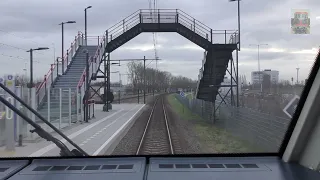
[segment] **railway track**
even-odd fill
[[[154,155],[156,154],[161,155],[165,154],[166,155],[175,153],[172,141],[172,137],[170,131],[168,116],[167,117],[166,109],[164,105],[164,98],[165,97],[161,96],[156,99],[154,104],[143,132],[143,134],[140,140],[140,142],[136,152],[136,155],[147,155],[151,154]]]

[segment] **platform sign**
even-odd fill
[[[5,115],[4,106],[1,102],[0,104],[0,120],[4,119]],[[4,84],[4,78],[0,77],[0,84]],[[4,94],[1,94],[1,92],[0,92],[0,96],[3,96],[4,98]]]
[[[292,117],[295,112],[300,99],[301,98],[297,95],[295,95],[293,99],[289,102],[283,110],[284,113],[288,115],[288,117],[292,118]]]
[[[14,130],[15,132],[14,120],[13,118],[14,114],[12,110],[10,108],[6,107],[5,115],[6,121],[5,121],[6,139],[6,150],[13,151],[15,148],[15,137]],[[10,90],[13,92],[15,92],[15,78],[14,76],[9,74],[5,76],[5,86]],[[14,98],[10,96],[10,95],[6,93],[6,100],[13,105],[14,105]]]

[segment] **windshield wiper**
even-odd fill
[[[37,112],[28,105],[17,96],[15,94],[2,84],[0,82],[0,87],[2,88],[14,98],[33,113],[46,124],[54,130],[61,136],[65,139],[72,145],[76,148],[70,151],[66,145],[46,131],[40,126],[36,123],[34,122],[28,117],[6,100],[2,97],[0,95],[0,101],[8,107],[35,128],[34,130],[30,130],[31,133],[35,132],[36,133],[41,137],[56,144],[60,149],[60,155],[63,156],[89,156],[87,153],[71,140],[59,130],[49,122]]]

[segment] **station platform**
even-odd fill
[[[88,123],[85,122],[73,125],[67,128],[62,131],[65,135],[78,145],[85,151],[90,155],[101,155],[110,154],[113,149],[125,134],[126,132],[132,125],[137,116],[141,114],[145,104],[114,104],[113,109],[108,112],[103,112],[102,109],[103,105],[95,105],[95,119],[90,119]],[[5,150],[5,147],[0,147],[0,157],[28,157],[51,156],[59,156],[60,149],[54,144],[43,139],[41,139],[37,142],[23,143],[22,147],[17,146],[13,152],[9,152]],[[75,148],[67,142],[67,141],[54,132],[51,134],[59,139],[69,147],[70,150]]]

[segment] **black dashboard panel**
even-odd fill
[[[0,161],[0,164],[6,164],[21,170],[9,178],[11,180],[36,180],[40,179],[51,180],[62,180],[66,179],[81,180],[86,180],[90,179],[99,180],[128,180],[181,180],[235,180],[320,180],[320,173],[310,170],[299,165],[284,163],[276,157],[189,157],[191,158],[183,157],[157,157],[151,158],[137,157],[109,158],[105,158],[90,158],[68,159],[38,159],[34,160],[27,165],[28,161]]]
[[[28,160],[7,160],[1,161],[0,159],[0,178],[1,180],[6,179],[19,171],[23,168],[28,165]]]
[[[148,171],[148,180],[175,180],[179,179],[188,180],[202,179],[207,180],[308,180],[320,180],[320,173],[309,170],[299,165],[291,165],[287,163],[283,163],[282,161],[275,157],[258,158],[252,157],[229,157],[225,158],[221,157],[217,157],[213,158],[150,158],[150,167]]]
[[[10,180],[35,180],[39,179],[52,180],[62,180],[66,179],[71,180],[97,180],[101,179],[106,180],[128,180],[126,179],[135,180],[142,180],[144,175],[145,165],[146,163],[145,158],[140,158],[103,158],[71,159],[39,159],[35,160],[28,166],[10,178]]]

